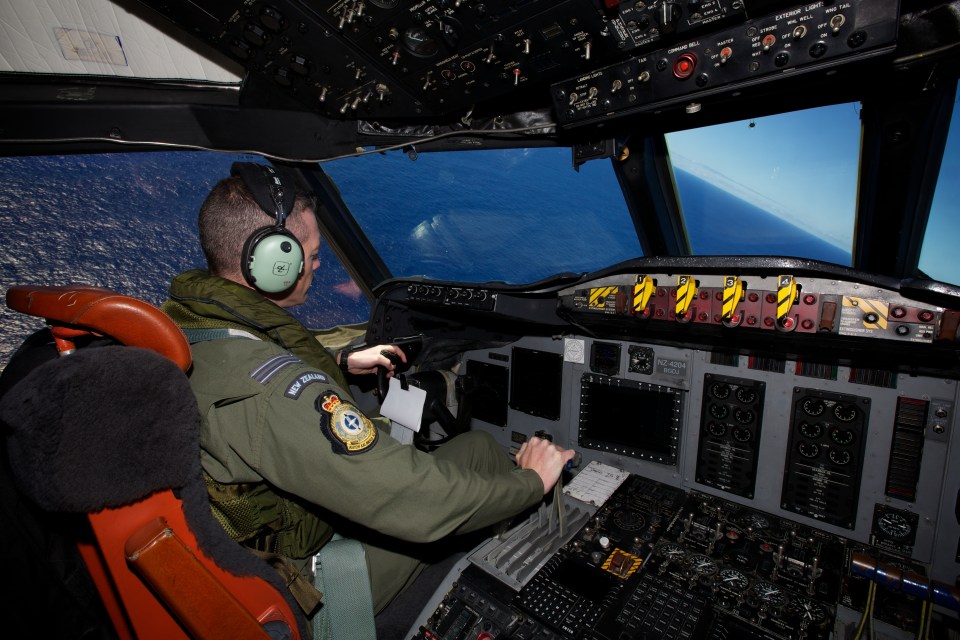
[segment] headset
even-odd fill
[[[247,282],[259,291],[272,294],[283,293],[293,288],[304,267],[304,251],[299,241],[285,226],[287,214],[293,208],[296,196],[295,189],[285,185],[278,171],[270,166],[253,163],[236,162],[231,166],[231,175],[240,177],[264,212],[275,219],[275,223],[257,230],[245,241],[241,262],[241,271]]]

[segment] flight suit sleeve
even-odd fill
[[[458,445],[461,449],[490,450],[488,455],[480,453],[463,465],[464,455],[427,454],[411,446],[400,445],[387,434],[380,432],[341,389],[307,369],[295,368],[263,386],[259,393],[213,409],[207,419],[221,424],[213,429],[229,435],[230,456],[236,456],[273,485],[376,531],[412,542],[429,542],[449,534],[471,531],[512,516],[542,500],[544,485],[536,472],[517,468],[487,435],[472,434],[473,441]]]

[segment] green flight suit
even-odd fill
[[[293,527],[297,544],[310,555],[330,538],[329,521],[340,532],[365,542],[376,610],[382,609],[413,577],[421,563],[399,542],[424,543],[482,528],[514,515],[537,503],[543,496],[543,484],[535,471],[518,469],[486,433],[465,433],[431,455],[398,443],[359,411],[328,353],[325,358],[303,345],[287,350],[275,343],[297,344],[295,333],[305,329],[283,310],[251,290],[201,272],[189,272],[175,279],[165,310],[184,325],[239,329],[249,336],[203,341],[192,345],[194,364],[189,378],[201,412],[201,463],[208,476],[225,485],[264,485],[299,504],[306,515],[303,528]]]

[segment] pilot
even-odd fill
[[[396,442],[372,419],[356,408],[345,375],[371,374],[379,365],[393,372],[394,364],[380,352],[386,349],[405,361],[405,354],[394,344],[332,354],[285,309],[305,302],[319,260],[320,232],[312,199],[298,193],[283,225],[302,245],[305,266],[290,290],[272,293],[259,289],[241,266],[249,238],[268,223],[262,199],[242,176],[222,179],[207,197],[199,212],[199,236],[209,269],[183,272],[172,281],[164,309],[183,329],[192,343],[194,363],[189,377],[201,412],[201,461],[214,513],[232,537],[260,553],[302,562],[312,556],[337,533],[363,541],[375,612],[380,612],[423,568],[418,548],[451,535],[476,531],[509,518],[538,503],[555,484],[574,452],[534,437],[521,446],[514,464],[487,433],[463,433],[430,454]]]

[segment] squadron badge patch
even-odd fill
[[[350,403],[342,401],[334,392],[330,391],[320,395],[316,401],[315,406],[321,417],[320,421],[321,431],[330,440],[334,452],[340,454],[354,455],[370,449],[376,442],[378,437],[378,432],[373,424],[357,407]]]

